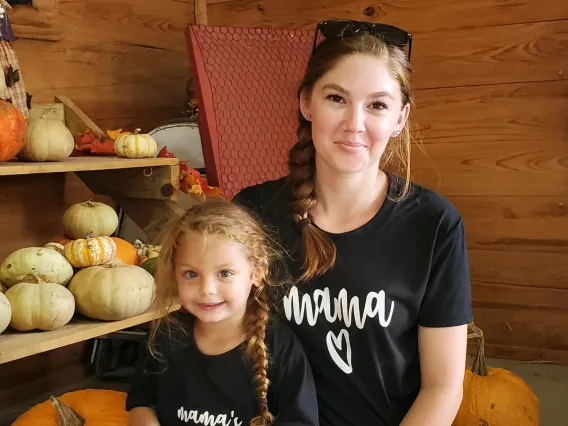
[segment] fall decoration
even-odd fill
[[[203,201],[208,197],[222,197],[222,193],[221,188],[208,185],[206,179],[196,170],[188,166],[187,161],[179,161],[180,169],[180,175],[179,179],[180,185],[180,190],[192,196],[199,201]],[[172,158],[176,156],[167,150],[167,146],[164,146],[160,151],[157,156],[158,157]]]
[[[155,140],[151,135],[138,133],[142,130],[138,128],[136,128],[134,134],[129,134],[121,133],[115,140],[115,150],[118,156],[129,158],[153,158],[157,151],[157,144]]]
[[[75,148],[71,156],[79,156],[92,154],[96,155],[111,156],[116,156],[116,152],[114,148],[114,139],[97,135],[93,130],[89,129],[84,132],[75,136]]]
[[[9,326],[18,331],[28,331],[37,329],[45,331],[60,328],[69,322],[74,315],[75,307],[75,301],[71,292],[65,287],[59,284],[45,282],[40,278],[34,275],[30,275],[21,282],[8,289],[5,294],[12,308],[12,317]]]
[[[158,257],[154,257],[149,259],[148,259],[141,263],[140,267],[144,269],[148,272],[153,276],[155,276],[157,265],[157,263]]]
[[[47,161],[60,161],[69,157],[74,148],[74,139],[72,134],[63,122],[57,120],[46,118],[46,114],[52,110],[48,108],[39,118],[29,118],[27,128],[27,136],[25,145],[18,155],[19,159],[27,161],[36,161],[40,162]]]
[[[479,348],[472,367],[465,370],[463,400],[452,426],[540,426],[540,410],[539,401],[536,395],[525,381],[510,371],[502,368],[487,367],[484,350],[485,344],[483,332],[473,322],[468,325],[470,333],[467,338],[479,339]]]
[[[85,239],[77,239],[65,245],[64,252],[64,256],[74,267],[79,268],[105,264],[111,261],[115,256],[117,252],[117,248],[113,239],[107,236],[93,237],[90,232]]]
[[[116,254],[112,262],[122,263],[127,264],[135,265],[139,265],[140,261],[140,257],[135,246],[129,242],[125,240],[118,237],[111,237],[116,245]]]
[[[45,245],[44,244],[44,248],[52,249],[55,250],[61,254],[64,254],[64,245],[60,243],[56,242],[50,242]]]
[[[50,399],[34,406],[17,418],[11,426],[79,426],[83,425],[104,426],[128,426],[128,413],[125,408],[126,404],[126,393],[114,390],[98,389],[88,389],[69,392],[64,394],[59,397],[51,396]]]
[[[9,324],[10,324],[12,312],[11,311],[11,305],[8,299],[4,294],[0,292],[0,334],[5,331]]]
[[[69,288],[75,298],[78,312],[93,319],[104,320],[122,320],[144,313],[150,306],[155,296],[155,282],[153,277],[146,271],[139,266],[115,263],[98,266],[94,266],[80,270],[72,279]]]
[[[25,144],[26,138],[26,119],[19,109],[10,103],[2,100],[0,100],[0,161],[7,161],[13,158],[21,151]]]
[[[92,234],[93,237],[105,236],[109,236],[116,231],[119,222],[117,213],[113,208],[104,203],[92,201],[81,202],[74,204],[65,211],[63,218],[63,222],[65,233],[68,237],[75,239],[84,238],[88,234]]]
[[[67,285],[73,276],[73,269],[71,265],[62,254],[52,249],[40,247],[28,247],[19,249],[8,255],[0,266],[0,279],[8,288],[22,281],[23,278],[32,274],[37,276],[45,282]]]
[[[137,252],[140,257],[140,264],[151,258],[158,257],[162,246],[156,245],[152,245],[144,243],[140,239],[136,239],[134,243],[134,247],[136,248]]]

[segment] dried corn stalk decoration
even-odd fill
[[[20,69],[19,61],[13,48],[12,43],[15,39],[9,19],[8,12],[12,7],[4,0],[0,0],[0,5],[3,9],[0,13],[0,99],[10,102],[19,109],[26,118],[28,118],[31,99],[31,96],[27,93]]]

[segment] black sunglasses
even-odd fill
[[[316,47],[319,32],[326,38],[341,37],[349,37],[361,33],[366,33],[379,38],[388,44],[402,49],[408,45],[408,60],[410,61],[412,45],[412,35],[409,33],[397,27],[385,24],[350,20],[328,20],[317,23],[316,32],[314,38],[312,54]]]

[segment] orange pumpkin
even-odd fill
[[[117,253],[113,261],[119,262],[121,263],[134,265],[138,266],[140,263],[140,257],[134,245],[127,241],[123,239],[116,237],[111,237],[114,241],[116,245],[117,249]]]
[[[456,417],[452,426],[540,426],[540,411],[539,400],[528,384],[521,378],[510,371],[502,368],[487,367],[484,351],[485,343],[483,333],[474,323],[469,323],[470,335],[467,337],[479,339],[479,348],[472,367],[465,370],[463,399]]]
[[[25,144],[27,127],[25,118],[18,108],[6,101],[0,100],[0,161],[7,161],[13,158],[21,151]]]
[[[80,390],[67,393],[58,398],[54,398],[36,405],[18,417],[12,426],[56,426],[60,425],[69,426],[78,426],[83,424],[76,415],[85,420],[84,426],[128,426],[128,414],[125,409],[126,393],[112,390],[96,389]]]

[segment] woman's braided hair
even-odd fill
[[[266,331],[271,315],[269,300],[269,292],[290,284],[285,268],[283,253],[258,220],[251,215],[244,207],[226,200],[212,198],[189,209],[183,217],[174,221],[165,233],[157,266],[156,275],[157,288],[156,295],[156,305],[161,312],[159,318],[153,324],[150,336],[150,351],[154,350],[152,344],[160,327],[170,336],[183,334],[187,332],[175,316],[167,313],[178,294],[174,265],[175,253],[181,233],[192,231],[207,236],[215,235],[240,244],[245,250],[251,263],[258,271],[258,281],[253,287],[249,296],[244,322],[246,337],[246,356],[251,365],[259,409],[258,414],[251,422],[250,426],[270,426],[273,422],[273,416],[269,410],[267,400],[269,384],[268,371],[270,360],[268,349],[265,342]],[[154,351],[153,355],[157,358],[159,354]]]
[[[299,279],[305,281],[323,274],[334,266],[336,258],[336,249],[333,242],[326,233],[312,224],[309,212],[316,206],[317,200],[315,189],[315,149],[312,137],[311,123],[299,110],[298,115],[297,142],[290,151],[288,159],[289,179],[292,189],[293,204],[293,220],[302,227],[303,272]],[[378,38],[367,34],[362,34],[350,37],[327,39],[321,42],[315,50],[308,63],[306,72],[298,90],[298,99],[304,96],[309,99],[316,83],[342,59],[350,55],[359,54],[368,54],[385,59],[392,76],[400,85],[402,104],[412,104],[410,78],[411,68],[405,53],[400,49],[389,46]],[[396,138],[392,138],[381,160],[381,167],[396,167],[402,176],[406,178],[404,185],[397,199],[401,199],[408,193],[410,186],[410,170],[411,138],[410,120],[407,120],[402,131]]]

